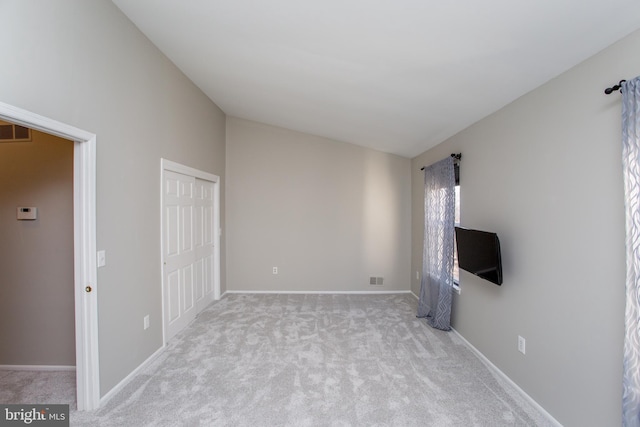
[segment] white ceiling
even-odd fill
[[[412,158],[568,69],[640,27],[640,0],[629,0],[273,0],[112,0],[163,53],[169,58],[228,115],[292,129]],[[631,76],[602,76],[607,83]]]

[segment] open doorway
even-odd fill
[[[42,403],[37,398],[48,398],[48,403],[64,403],[75,404],[75,346],[74,319],[73,174],[73,141],[58,137],[0,120],[0,236],[0,341],[7,344],[0,347],[0,367],[7,371],[0,378],[0,384],[5,393],[11,391],[14,396],[22,396],[22,401],[13,403]]]
[[[97,408],[100,402],[99,387],[97,310],[97,280],[95,256],[96,252],[95,234],[95,151],[96,135],[82,130],[4,103],[0,103],[0,120],[4,121],[73,141],[73,286],[75,335],[76,395],[77,410],[89,410]]]

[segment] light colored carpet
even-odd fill
[[[75,377],[75,371],[26,371],[0,370],[0,403],[5,404],[69,404],[71,409],[75,409],[76,394]]]
[[[247,295],[233,294],[211,305],[185,330],[176,336],[161,355],[132,380],[102,408],[93,412],[71,412],[71,424],[81,426],[448,426],[525,426],[550,425],[540,413],[499,377],[495,376],[461,341],[455,334],[433,330],[416,317],[416,299],[410,295]]]

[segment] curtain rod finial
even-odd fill
[[[622,84],[626,82],[626,80],[622,79],[624,80],[620,80],[619,83],[611,87],[605,89],[604,92],[604,93],[608,95],[614,92],[619,90],[621,94],[622,92]]]

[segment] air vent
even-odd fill
[[[0,142],[20,142],[31,141],[31,129],[18,125],[12,124],[0,124]]]
[[[380,286],[378,285],[383,285],[383,277],[374,277],[372,276],[371,275],[369,284],[371,285],[375,285]]]
[[[14,138],[14,134],[13,125],[0,125],[0,140],[11,140]]]

